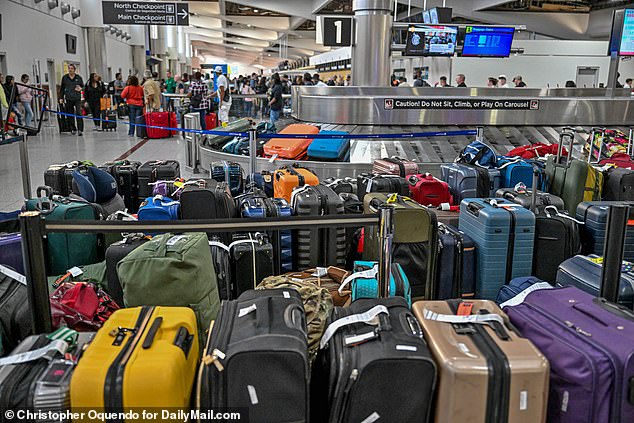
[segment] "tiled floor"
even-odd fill
[[[119,124],[116,132],[96,132],[92,130],[93,126],[92,122],[86,122],[86,130],[82,137],[67,133],[60,135],[57,126],[48,126],[44,121],[42,133],[35,137],[28,137],[28,148],[32,190],[34,196],[36,187],[43,184],[43,173],[48,166],[53,163],[62,163],[74,160],[90,160],[98,164],[117,158],[137,144],[142,139],[127,136],[128,125]],[[19,209],[22,205],[24,199],[20,166],[19,144],[0,146],[0,211],[10,211]],[[168,139],[150,140],[129,156],[129,160],[137,160],[142,162],[155,159],[174,159],[184,163],[184,142],[178,135]],[[183,177],[191,176],[182,168]]]

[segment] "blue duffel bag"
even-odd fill
[[[172,200],[172,199],[159,195],[146,198],[139,208],[138,215],[138,221],[147,220],[178,220],[180,215],[180,202]]]

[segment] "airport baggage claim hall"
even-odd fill
[[[182,1],[120,0],[0,0],[0,389],[0,422],[150,422],[353,423],[633,423],[634,417],[634,2],[609,0],[227,0]]]

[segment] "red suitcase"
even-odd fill
[[[432,175],[428,173],[426,174],[416,174],[408,176],[408,181],[410,188],[412,198],[421,205],[438,207],[441,204],[445,203],[452,204],[452,198],[450,193],[448,184],[436,178]]]
[[[212,112],[210,113],[209,113],[205,116],[205,120],[206,130],[211,130],[217,127],[218,126],[217,122],[217,114]]]
[[[147,135],[149,139],[153,139],[168,138],[172,136],[172,130],[162,128],[176,128],[177,125],[176,120],[176,114],[173,112],[149,112],[145,114],[145,118],[147,127]]]
[[[403,177],[410,175],[419,173],[418,166],[415,162],[398,157],[393,157],[389,158],[385,158],[374,161],[373,168],[372,174],[391,174]]]

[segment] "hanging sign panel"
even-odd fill
[[[189,7],[188,3],[182,2],[155,2],[133,1],[102,1],[103,21],[104,24],[143,25],[158,25],[189,26]]]

